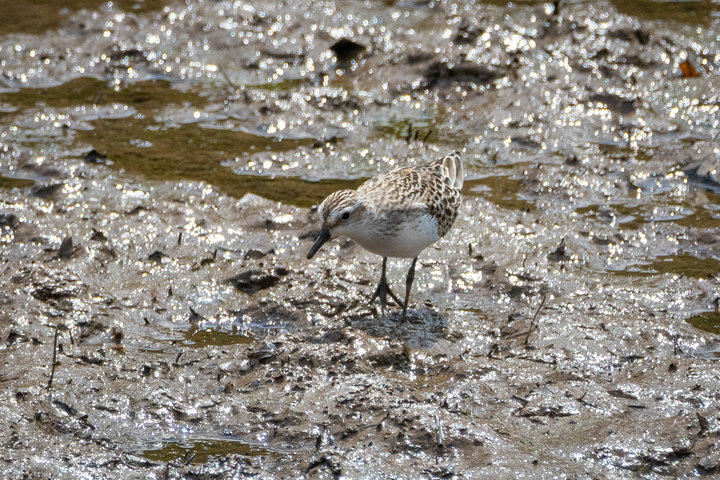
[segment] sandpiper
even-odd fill
[[[457,216],[461,202],[461,190],[463,182],[463,169],[460,153],[456,151],[430,164],[392,170],[367,181],[355,190],[340,190],[329,195],[319,206],[318,214],[323,225],[307,255],[308,260],[336,233],[349,237],[369,251],[383,257],[380,281],[370,301],[379,300],[384,315],[388,294],[402,309],[401,321],[406,321],[409,297],[418,256],[424,249],[444,236],[451,228]],[[386,279],[386,265],[388,257],[413,259],[407,275],[404,303],[391,291]]]

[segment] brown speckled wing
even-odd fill
[[[442,166],[443,158],[426,165],[397,169],[369,180],[358,188],[358,192],[365,196],[374,197],[377,205],[395,211],[423,209],[438,220],[438,234],[441,238],[450,230],[457,216],[461,202],[461,191],[453,185],[453,179],[446,176]]]

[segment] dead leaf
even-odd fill
[[[697,71],[693,65],[687,60],[679,64],[679,66],[683,74],[683,78],[695,78],[701,76]]]

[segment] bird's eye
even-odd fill
[[[344,220],[350,219],[349,218],[350,214],[349,212],[345,212],[341,215],[341,219]]]

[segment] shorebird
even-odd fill
[[[382,257],[382,269],[379,283],[370,301],[371,305],[378,298],[384,316],[388,296],[402,308],[401,321],[406,321],[408,303],[418,257],[423,250],[444,236],[451,228],[457,216],[461,202],[461,190],[463,183],[463,169],[460,153],[456,151],[430,164],[396,169],[366,181],[355,190],[341,190],[330,194],[320,205],[318,211],[322,226],[307,255],[308,260],[336,233],[352,239],[365,249]],[[392,292],[386,278],[387,257],[413,259],[407,274],[405,297],[403,302]]]

